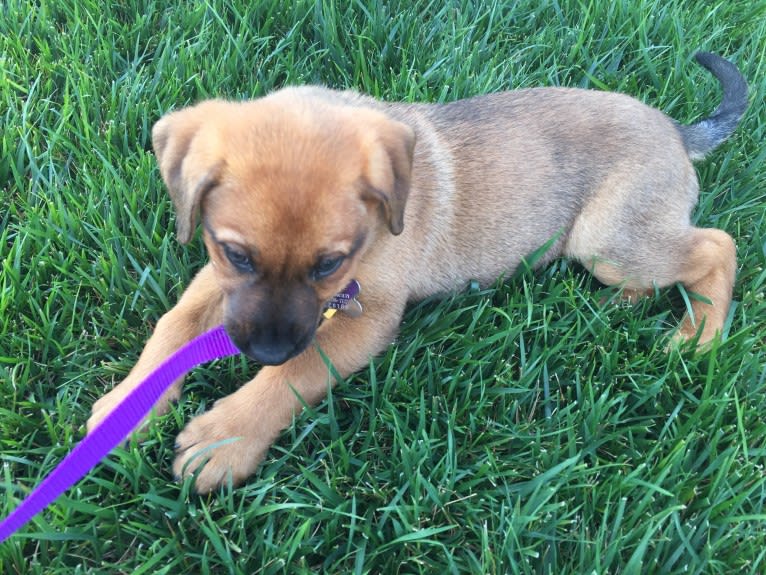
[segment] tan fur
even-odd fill
[[[677,337],[708,342],[721,331],[729,306],[736,265],[734,243],[724,231],[695,229],[688,218],[698,196],[697,179],[678,130],[670,118],[624,95],[563,89],[540,89],[494,94],[443,106],[386,104],[354,93],[309,87],[285,89],[249,103],[210,101],[170,114],[156,124],[153,135],[159,166],[177,209],[179,239],[189,242],[199,213],[211,262],[197,276],[179,302],[160,322],[128,378],[96,403],[88,425],[91,430],[151,370],[182,344],[222,321],[239,346],[255,356],[276,357],[296,341],[296,352],[282,364],[262,367],[255,378],[190,422],[178,437],[178,455],[173,467],[178,476],[190,474],[207,460],[195,484],[204,493],[231,479],[237,484],[255,470],[270,445],[303,405],[320,401],[335,380],[318,349],[326,355],[342,378],[361,368],[392,341],[408,301],[463,287],[473,279],[485,284],[513,271],[525,257],[550,240],[554,242],[539,264],[564,255],[579,260],[603,282],[624,288],[626,297],[634,298],[679,281],[711,302],[693,301],[694,320],[685,317]],[[340,313],[317,327],[323,304],[354,278],[361,282],[364,313],[355,319]],[[318,262],[335,254],[350,255],[327,279],[311,279]],[[254,264],[255,273],[235,269],[225,251],[233,249]],[[159,414],[180,394],[180,381],[155,407]],[[205,448],[232,437],[237,439],[198,455]]]

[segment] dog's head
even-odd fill
[[[242,351],[263,364],[280,364],[304,350],[312,341],[326,303],[350,282],[359,262],[380,229],[395,234],[402,232],[415,137],[412,129],[376,110],[333,102],[332,92],[288,89],[254,101],[238,103],[213,100],[169,114],[158,121],[153,130],[153,143],[161,173],[177,211],[177,234],[182,244],[191,240],[199,214],[203,223],[204,239],[224,297],[226,330]]]

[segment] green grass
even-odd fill
[[[716,83],[690,57],[699,48],[734,58],[752,84],[751,108],[736,135],[697,168],[704,191],[694,218],[702,225],[724,228],[738,240],[740,268],[726,341],[706,354],[664,353],[664,335],[683,313],[683,299],[672,289],[634,306],[598,304],[610,292],[566,260],[493,286],[415,305],[408,311],[397,343],[284,433],[258,472],[243,487],[200,498],[170,476],[174,436],[188,419],[237,386],[252,367],[240,358],[194,370],[177,410],[155,422],[146,441],[120,449],[0,548],[0,574],[502,573],[762,573],[766,571],[766,353],[766,146],[766,1],[582,0],[495,2],[285,2],[281,0],[189,2],[64,0],[49,3],[8,0],[0,6],[0,394],[0,515],[5,516],[81,438],[92,402],[127,373],[158,317],[171,306],[205,257],[199,240],[184,249],[172,237],[173,214],[149,148],[150,125],[165,111],[211,96],[254,97],[286,84],[318,82],[399,100],[448,101],[471,95],[521,86],[562,85],[625,91],[687,123],[710,112],[720,99]]]

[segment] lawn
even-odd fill
[[[703,191],[694,217],[700,226],[724,228],[739,244],[738,279],[724,341],[704,353],[666,350],[667,334],[684,312],[684,293],[671,288],[635,305],[602,302],[615,294],[565,259],[537,271],[522,271],[488,289],[470,288],[449,298],[422,302],[408,309],[398,340],[366,369],[340,383],[327,401],[300,416],[245,485],[200,497],[171,477],[174,437],[186,421],[238,386],[255,367],[242,358],[217,361],[190,374],[184,397],[173,412],[155,421],[145,440],[119,449],[0,548],[0,574],[33,574],[476,573],[607,574],[766,573],[766,300],[766,64],[766,0],[615,0],[391,2],[277,0],[188,2],[65,0],[34,2],[7,0],[0,5],[0,459],[0,515],[5,516],[80,440],[93,401],[127,374],[153,327],[206,259],[200,237],[184,248],[173,238],[174,216],[150,148],[150,127],[166,111],[209,97],[246,98],[289,84],[317,83],[352,88],[386,99],[440,102],[517,87],[556,85],[624,91],[686,123],[710,113],[721,99],[716,81],[691,58],[697,49],[717,52],[735,61],[751,83],[751,108],[732,139],[697,165]]]

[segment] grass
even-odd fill
[[[665,335],[683,311],[683,298],[670,289],[634,306],[598,304],[610,292],[566,260],[493,286],[411,306],[396,344],[285,432],[261,468],[244,486],[200,498],[170,477],[173,437],[186,421],[238,385],[252,368],[242,359],[221,361],[191,373],[183,403],[153,425],[146,441],[117,451],[0,548],[2,574],[501,573],[763,573],[766,569],[766,360],[763,349],[766,332],[766,115],[766,1],[582,0],[494,2],[226,1],[167,3],[148,0],[31,2],[10,0],[0,5],[0,342],[0,487],[0,515],[6,515],[78,442],[93,401],[127,373],[153,326],[205,259],[200,241],[182,249],[171,236],[173,216],[149,149],[150,126],[163,112],[209,96],[254,97],[285,84],[317,82],[399,100],[441,101],[521,86],[562,85],[625,91],[687,123],[712,111],[720,98],[714,80],[690,59],[697,48],[734,58],[752,84],[751,107],[737,135],[698,166],[703,191],[695,221],[727,230],[739,245],[739,274],[726,341],[706,353],[664,353]]]

